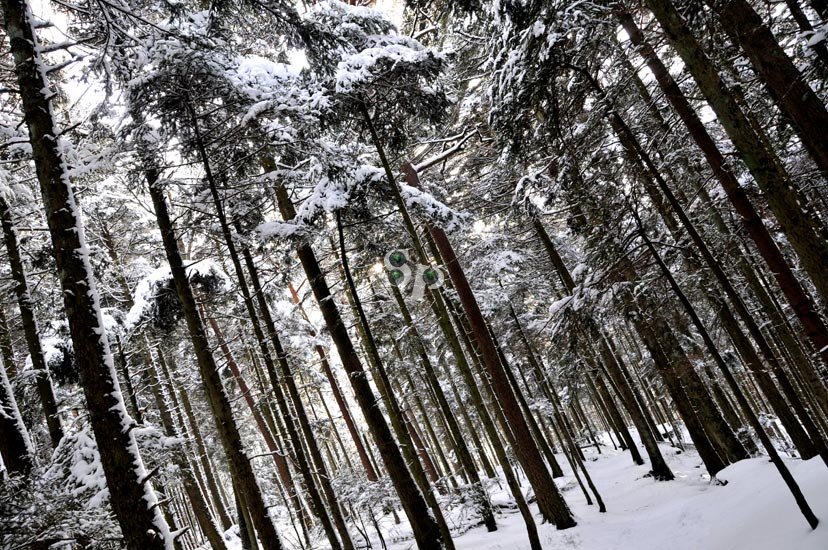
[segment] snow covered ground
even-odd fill
[[[545,550],[580,548],[586,550],[824,550],[828,549],[828,467],[818,458],[807,461],[789,459],[788,464],[821,522],[816,531],[810,529],[773,465],[765,458],[746,460],[726,468],[717,478],[728,481],[727,485],[711,484],[695,451],[677,454],[677,449],[664,445],[662,450],[677,479],[670,482],[658,482],[644,476],[649,469],[645,466],[635,466],[627,453],[604,448],[603,455],[587,451],[588,468],[607,507],[607,513],[599,513],[596,505],[587,506],[583,495],[572,477],[557,480],[580,523],[573,529],[558,532],[552,525],[539,525],[540,536]],[[455,539],[457,550],[521,550],[530,549],[522,520],[518,512],[498,517],[499,531],[490,534],[483,528],[476,528]],[[414,548],[412,543],[390,546],[395,550]]]
[[[585,449],[588,470],[607,507],[607,513],[600,513],[596,505],[588,506],[578,485],[571,475],[555,480],[579,521],[577,527],[562,531],[549,524],[537,524],[544,550],[576,549],[587,550],[828,550],[828,468],[818,457],[807,461],[787,458],[787,464],[821,523],[815,531],[810,529],[773,465],[765,458],[744,460],[727,468],[717,476],[719,482],[711,483],[696,452],[692,450],[684,452],[663,443],[662,452],[677,478],[669,482],[658,482],[647,476],[648,466],[634,466],[628,452],[614,451],[612,445],[604,446],[600,455],[594,448]],[[455,506],[447,515],[457,550],[530,550],[524,524],[509,495],[495,485],[490,492],[494,503],[504,505],[497,517],[499,530],[490,534],[484,527],[467,528],[473,518],[469,509]],[[395,524],[390,516],[378,518],[388,550],[412,550],[416,548],[405,515],[400,513],[402,523]],[[242,549],[237,537],[227,542],[232,550]],[[374,532],[371,543],[374,549],[384,548]],[[566,474],[569,470],[564,456],[558,455]],[[286,526],[280,526],[284,536],[289,533]],[[537,506],[531,505],[537,521]],[[287,547],[292,547],[290,537],[286,537]]]

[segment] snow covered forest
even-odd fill
[[[382,0],[0,0],[0,549],[263,550],[359,549],[825,550],[828,539],[828,0]]]

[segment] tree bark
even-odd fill
[[[828,141],[825,136],[828,125],[828,113],[822,101],[805,81],[802,75],[785,52],[761,17],[746,0],[705,0],[706,4],[719,16],[719,23],[731,39],[742,48],[751,63],[756,74],[763,83],[780,110],[791,122],[801,141],[825,179],[828,179]]]
[[[347,403],[343,395],[336,378],[332,370],[325,351],[320,345],[315,345],[314,348],[320,358],[320,363],[331,388],[332,393],[354,444],[367,477],[368,481],[378,481],[378,476],[371,463]],[[289,284],[289,289],[296,305],[301,309],[303,316],[307,322],[308,319],[299,299],[299,296],[292,284]],[[317,337],[316,331],[312,329],[311,336],[315,338]]]
[[[411,523],[418,545],[424,550],[438,550],[442,548],[440,530],[428,511],[428,507],[404,461],[378,404],[359,357],[344,324],[337,305],[332,296],[324,275],[312,249],[307,243],[297,246],[297,253],[326,324],[339,354],[342,364],[349,376],[357,400],[403,507]],[[283,185],[277,185],[276,192],[279,208],[285,221],[291,221],[297,214]],[[264,162],[266,171],[274,166]]]
[[[828,342],[822,334],[826,331],[811,298],[804,289],[725,159],[718,147],[689,103],[686,97],[636,25],[629,13],[621,11],[618,16],[625,30],[652,72],[666,97],[686,126],[692,138],[704,155],[713,172],[739,216],[740,221],[755,244],[801,324],[818,350]],[[724,86],[707,58],[700,52],[686,52],[683,56],[693,60],[699,83],[706,82],[705,93],[720,97],[717,113],[724,124],[729,121],[731,139],[737,144],[736,135],[745,140],[757,139],[749,148],[761,147],[756,136],[751,137],[748,123]],[[784,207],[796,199],[792,188],[785,186],[775,193],[787,197],[787,203],[782,198],[770,200],[775,188],[768,186],[776,181],[769,178],[771,174],[756,173],[758,167],[754,166],[754,176],[767,195],[770,204],[779,221],[785,225],[779,212],[787,212]],[[680,20],[675,20],[670,28],[683,38],[675,44],[680,53],[696,43]],[[825,266],[809,264],[801,255],[803,266],[818,287],[826,275]],[[674,13],[665,7],[665,17]],[[812,255],[812,249],[807,245],[806,255]],[[792,212],[792,216],[804,216],[802,212]],[[793,246],[799,252],[800,247]]]
[[[145,166],[145,173],[163,243],[179,299],[181,303],[200,373],[233,480],[244,493],[246,502],[251,514],[251,519],[266,550],[281,550],[282,546],[277,532],[269,516],[265,502],[248,457],[243,448],[238,428],[233,417],[231,405],[223,387],[216,364],[209,347],[207,336],[199,316],[194,296],[179,249],[172,221],[170,217],[157,171],[149,166]]]
[[[341,545],[346,550],[353,550],[353,545],[313,434],[311,429],[288,362],[275,329],[265,296],[259,284],[257,271],[248,250],[244,248],[243,253],[259,306],[258,316],[253,301],[218,189],[218,185],[213,175],[210,160],[200,130],[197,116],[193,105],[188,100],[186,108],[189,112],[196,145],[203,167],[221,229],[256,338],[259,342],[267,371],[275,390],[280,386],[270,352],[259,319],[259,315],[264,322],[282,372],[283,381],[287,389],[312,459],[319,474],[319,479],[330,509],[326,508],[310,468],[310,464],[286,402],[282,399],[277,399],[277,403],[284,418],[295,459],[305,482],[306,490],[333,550],[339,550],[340,546],[337,531],[342,540]],[[216,336],[220,335],[215,319],[210,319]],[[232,359],[229,350],[225,345],[222,351]],[[257,409],[250,407],[254,414],[259,414]],[[285,488],[290,492],[290,485]],[[280,391],[276,396],[283,395]]]
[[[461,464],[469,477],[472,488],[474,501],[489,532],[496,531],[497,527],[489,499],[482,484],[471,454],[465,442],[465,438],[439,384],[436,373],[426,350],[425,346],[409,312],[402,295],[396,286],[392,286],[391,290],[402,315],[404,323],[411,337],[423,368],[427,382],[431,387],[440,409],[445,417],[448,429],[455,442],[455,449]]]
[[[18,410],[17,403],[7,376],[4,362],[0,362],[0,456],[7,471],[12,474],[27,475],[31,470],[34,464],[33,449],[25,426]]]
[[[454,549],[451,534],[431,487],[427,481],[422,466],[413,453],[414,446],[411,435],[405,426],[403,412],[395,395],[386,368],[379,351],[350,270],[341,221],[341,214],[337,211],[338,246],[340,262],[347,289],[347,296],[353,310],[357,329],[365,349],[365,353],[374,373],[374,378],[385,404],[392,426],[400,443],[399,446],[411,472],[434,516],[438,528],[442,537],[442,545]],[[451,472],[446,465],[447,473]]]
[[[643,404],[639,404],[633,391],[632,382],[628,380],[604,338],[590,318],[586,322],[588,332],[592,340],[597,343],[602,362],[613,385],[634,423],[650,460],[653,475],[656,480],[674,480],[674,475],[665,461],[659,449],[643,411]],[[568,293],[572,293],[575,289],[575,284],[568,268],[558,252],[541,221],[537,219],[532,223],[559,277]]]
[[[768,140],[756,130],[738,104],[715,67],[686,25],[682,17],[669,0],[646,0],[647,4],[695,80],[757,183],[764,193],[770,207],[808,274],[824,301],[828,300],[828,245],[803,205],[808,204],[799,194],[776,156],[768,145]],[[824,361],[828,363],[828,331],[811,304],[800,297],[791,304],[805,332]],[[745,217],[746,212],[739,212],[747,221],[751,221],[750,229],[757,224],[756,218]],[[771,271],[777,274],[777,269],[786,270],[784,265],[771,265]],[[769,249],[765,246],[760,249],[767,262]],[[788,293],[791,289],[787,283],[782,289]],[[694,139],[698,139],[699,132],[692,132]]]
[[[772,368],[788,398],[794,407],[799,407],[800,400],[772,349],[762,333],[756,321],[747,308],[728,277],[687,215],[670,187],[661,175],[650,156],[643,148],[626,122],[614,108],[608,113],[613,127],[634,161],[640,164],[646,173],[643,177],[655,183],[655,189],[647,189],[652,194],[658,195],[653,199],[664,200],[665,204],[658,211],[678,240],[676,229],[677,224],[666,208],[672,209],[736,311]],[[772,380],[767,374],[743,334],[728,306],[709,288],[705,288],[705,293],[734,343],[742,346],[743,358],[750,369],[757,376],[760,387],[775,407],[775,411],[790,429],[791,434],[799,444],[806,455],[813,456],[814,446],[825,461],[828,456],[828,450],[819,431],[808,414],[800,408],[800,420],[814,440],[812,445],[796,420],[787,409],[785,402]],[[593,79],[593,86],[602,98],[606,99],[604,92]],[[694,257],[684,252],[691,266],[697,263]],[[719,354],[716,350],[709,350],[714,358]],[[816,392],[824,387],[820,384],[813,387]],[[725,400],[720,400],[728,409],[730,404]]]
[[[274,463],[281,482],[285,490],[291,495],[296,513],[302,513],[301,505],[295,495],[293,480],[285,457],[286,451],[279,446],[272,431],[267,424],[254,398],[228,345],[218,324],[212,316],[208,316],[203,312],[202,318],[207,320],[215,336],[226,363],[253,418],[258,431],[262,437]]]
[[[176,462],[181,472],[182,484],[187,495],[188,504],[194,513],[197,522],[213,550],[226,550],[224,539],[212,517],[189,464],[184,454],[176,457]],[[176,439],[179,435],[167,402],[167,397],[164,393],[164,389],[159,380],[157,367],[148,348],[141,351],[145,356],[145,364],[147,368],[143,371],[153,395],[165,435]]]
[[[794,497],[801,512],[808,522],[812,529],[816,528],[819,522],[806,500],[799,487],[768,437],[761,423],[747,402],[740,387],[733,377],[725,361],[719,355],[716,347],[692,305],[677,283],[670,270],[663,261],[654,245],[649,239],[637,214],[633,213],[639,228],[639,233],[675,293],[681,302],[688,315],[706,343],[716,356],[717,365],[721,368],[724,375],[741,406],[743,412],[763,444],[771,459]]]
[[[12,337],[5,310],[4,304],[0,301],[0,357],[4,362],[7,375],[10,381],[16,377],[17,373],[17,368],[15,360],[15,354],[12,343]]]
[[[0,218],[12,276],[26,342],[35,375],[36,386],[53,448],[56,448],[63,436],[63,431],[50,375],[45,360],[40,340],[39,331],[33,309],[33,305],[15,231],[11,209],[4,197],[0,196]]]
[[[79,210],[61,153],[61,137],[52,116],[49,85],[46,79],[46,67],[40,56],[38,41],[33,30],[33,17],[26,0],[2,0],[5,27],[10,43],[37,175],[56,261],[65,311],[68,321],[78,370],[110,495],[110,501],[128,549],[137,550],[161,549],[173,545],[169,528],[158,508],[158,500],[149,482],[132,430],[136,424],[126,413],[105,331]]]
[[[216,478],[201,431],[198,426],[187,392],[183,388],[179,388],[179,396],[195,445],[195,449],[205,478],[205,482],[213,502],[213,504],[223,529],[226,530],[231,527],[232,521],[225,505],[221,489]],[[166,367],[162,357],[159,353],[159,356],[162,368]]]
[[[517,441],[515,452],[535,490],[540,510],[545,519],[554,523],[558,529],[565,529],[576,526],[576,522],[553,480],[533,439],[516,397],[513,392],[503,366],[500,362],[496,347],[490,335],[484,318],[464,272],[445,232],[428,223],[427,228],[441,254],[446,269],[453,284],[482,353],[482,359]],[[409,185],[419,188],[417,174],[410,163],[404,163],[403,170]]]

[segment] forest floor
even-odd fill
[[[724,469],[712,483],[696,452],[689,449],[683,452],[667,444],[661,445],[662,452],[676,477],[672,482],[658,482],[647,476],[648,466],[634,466],[628,452],[616,451],[606,438],[599,455],[594,447],[584,449],[589,472],[607,507],[607,513],[599,513],[597,505],[588,505],[563,455],[556,455],[567,476],[555,480],[579,522],[575,528],[559,531],[551,524],[537,525],[544,550],[578,549],[585,550],[828,550],[828,469],[818,457],[810,460],[786,459],[787,464],[821,523],[815,531],[810,529],[776,470],[766,457],[744,460]],[[457,550],[526,550],[530,548],[522,518],[515,508],[509,493],[494,484],[489,488],[493,503],[501,508],[497,516],[498,531],[490,533],[483,527],[468,527],[474,519],[471,509],[454,506],[447,515]],[[388,550],[412,550],[416,548],[404,514],[403,521],[395,525],[390,515],[379,520]],[[376,550],[384,548],[375,534],[369,547]],[[233,537],[228,546],[234,550],[241,548],[237,537]],[[536,505],[531,505],[536,521],[539,517]]]
[[[795,458],[786,461],[821,523],[815,531],[810,529],[773,465],[765,457],[745,460],[730,466],[718,475],[717,479],[728,484],[711,483],[695,450],[681,451],[668,445],[662,445],[662,452],[676,476],[672,482],[658,482],[646,476],[649,467],[633,465],[628,452],[615,451],[611,444],[599,455],[594,448],[584,449],[590,474],[607,507],[607,513],[599,513],[597,505],[588,506],[572,474],[556,480],[577,518],[578,527],[559,532],[550,524],[538,525],[544,550],[570,549],[607,550],[828,550],[828,469],[818,457],[805,462]],[[455,538],[456,550],[530,550],[524,524],[519,513],[511,511],[498,517],[499,530],[490,534],[482,527],[476,527]],[[394,550],[416,547],[409,541],[388,546]],[[495,503],[507,500],[506,493],[496,493],[496,485],[492,493]],[[565,472],[570,472],[562,454],[558,458]],[[372,540],[374,548],[381,548],[378,542]],[[537,519],[537,507],[531,506]]]

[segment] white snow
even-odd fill
[[[719,473],[716,479],[727,484],[711,483],[696,451],[681,451],[665,443],[660,445],[661,451],[676,477],[672,482],[655,481],[647,475],[650,467],[634,465],[628,452],[615,450],[604,433],[601,455],[592,446],[584,450],[588,470],[607,507],[607,513],[600,513],[596,505],[589,506],[570,471],[563,454],[555,455],[567,475],[555,480],[579,523],[575,528],[559,531],[552,524],[542,523],[536,505],[531,505],[543,550],[825,550],[828,546],[828,468],[818,457],[810,460],[786,459],[787,464],[821,523],[815,531],[810,529],[773,465],[764,457],[740,461]],[[524,523],[509,493],[489,480],[488,487],[493,503],[500,511],[496,515],[498,530],[490,534],[483,526],[468,529],[469,523],[475,519],[467,507],[443,509],[457,550],[530,550]],[[398,511],[402,521],[397,526],[389,514],[377,518],[389,550],[412,550],[416,548],[409,524],[402,512]],[[237,536],[228,536],[228,547],[232,550],[241,549]],[[375,531],[369,531],[373,548],[382,548]],[[635,431],[631,429],[642,455],[646,456]],[[532,492],[520,472],[525,494]],[[288,525],[279,525],[280,532],[289,533]]]
[[[262,238],[286,238],[295,236],[301,234],[304,230],[303,226],[298,224],[285,222],[271,221],[260,225],[255,229],[258,231]]]
[[[414,40],[403,37],[382,37],[383,41],[377,37],[378,44],[374,47],[369,47],[351,55],[338,64],[336,76],[336,92],[342,94],[351,93],[361,85],[369,82],[375,77],[374,72],[382,60],[393,67],[399,64],[416,65],[436,56],[435,52],[424,48]]]
[[[788,459],[787,463],[822,524],[815,531],[810,529],[773,465],[764,457],[741,461],[723,470],[717,477],[728,482],[725,486],[710,483],[694,450],[677,455],[677,449],[662,444],[662,452],[676,476],[675,481],[657,482],[647,476],[648,466],[634,466],[627,452],[614,451],[611,445],[599,456],[593,448],[584,451],[588,459],[587,467],[607,507],[607,513],[599,513],[596,505],[587,506],[580,490],[571,475],[556,480],[578,521],[578,527],[562,531],[549,524],[540,524],[536,506],[532,505],[544,550],[570,549],[597,550],[823,550],[828,547],[828,469],[819,458],[808,460]],[[508,515],[498,516],[498,532],[488,533],[484,527],[475,528],[455,539],[456,550],[529,550],[522,517],[510,509]],[[389,545],[394,550],[413,548],[412,542]],[[492,495],[496,502],[507,500],[505,492]],[[558,459],[569,472],[561,454]]]
[[[157,284],[166,280],[171,280],[172,275],[168,264],[164,263],[141,279],[133,292],[133,306],[126,314],[124,324],[128,331],[133,329],[142,321],[149,310],[155,298],[154,294]],[[186,266],[186,272],[189,279],[197,275],[204,277],[217,277],[221,279],[225,288],[230,288],[229,276],[225,273],[219,263],[211,259],[203,259],[196,261],[191,261]]]

